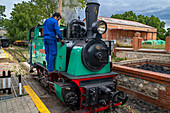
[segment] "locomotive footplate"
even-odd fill
[[[34,64],[35,69],[36,67],[40,67],[45,70],[48,71],[48,70],[45,66],[40,64],[40,63],[37,62],[35,63]]]
[[[58,72],[61,74],[66,77],[67,77],[71,79],[81,79],[88,78],[99,77],[113,75],[111,76],[115,75],[118,75],[118,73],[114,72],[107,73],[99,74],[88,75],[78,76],[74,76],[69,74],[65,72]]]

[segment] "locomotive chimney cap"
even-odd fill
[[[87,4],[90,3],[95,3],[99,4],[98,0],[88,0],[87,3]]]

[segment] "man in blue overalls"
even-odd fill
[[[47,64],[48,71],[50,72],[54,71],[54,66],[55,58],[57,54],[57,43],[56,45],[57,40],[56,35],[58,35],[59,39],[60,39],[62,44],[64,45],[63,37],[62,37],[58,23],[58,22],[61,18],[61,17],[60,13],[55,13],[54,12],[53,17],[46,19],[44,23],[44,29],[43,34],[45,47],[45,51]]]

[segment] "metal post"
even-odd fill
[[[11,94],[11,73],[12,72],[8,71],[8,78],[9,76],[8,81],[8,94]]]
[[[109,41],[109,60],[111,63],[111,41]]]
[[[19,75],[19,96],[22,96],[22,86],[21,79],[21,75]]]
[[[30,55],[30,59],[28,60],[30,60],[29,63],[31,66],[32,64],[32,44],[31,35],[30,37],[30,41],[29,39],[30,43],[29,45],[30,49],[29,51]],[[31,33],[31,32],[30,31],[30,33]]]
[[[110,68],[112,68],[112,66],[111,55],[112,51],[111,53],[112,50],[111,49],[112,45],[111,47],[111,41],[109,41],[109,58],[110,64]]]
[[[31,35],[30,37],[30,63],[29,61],[30,65],[30,73],[35,72],[33,71],[32,58],[32,44]],[[31,32],[30,31],[30,33],[31,33]]]
[[[6,80],[5,75],[5,71],[3,71],[3,88],[2,86],[3,90],[3,93],[6,93]]]
[[[46,67],[46,61],[43,61],[43,66]]]

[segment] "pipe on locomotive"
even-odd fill
[[[89,2],[86,4],[87,6],[85,11],[86,15],[86,26],[87,34],[87,38],[91,38],[100,39],[102,38],[102,34],[104,34],[107,30],[107,25],[105,21],[101,20],[97,21],[99,9],[100,4],[96,2]]]
[[[85,13],[86,15],[86,25],[87,33],[87,37],[92,38],[93,36],[92,24],[96,21],[97,21],[98,13],[100,4],[96,2],[88,2],[86,5]]]

